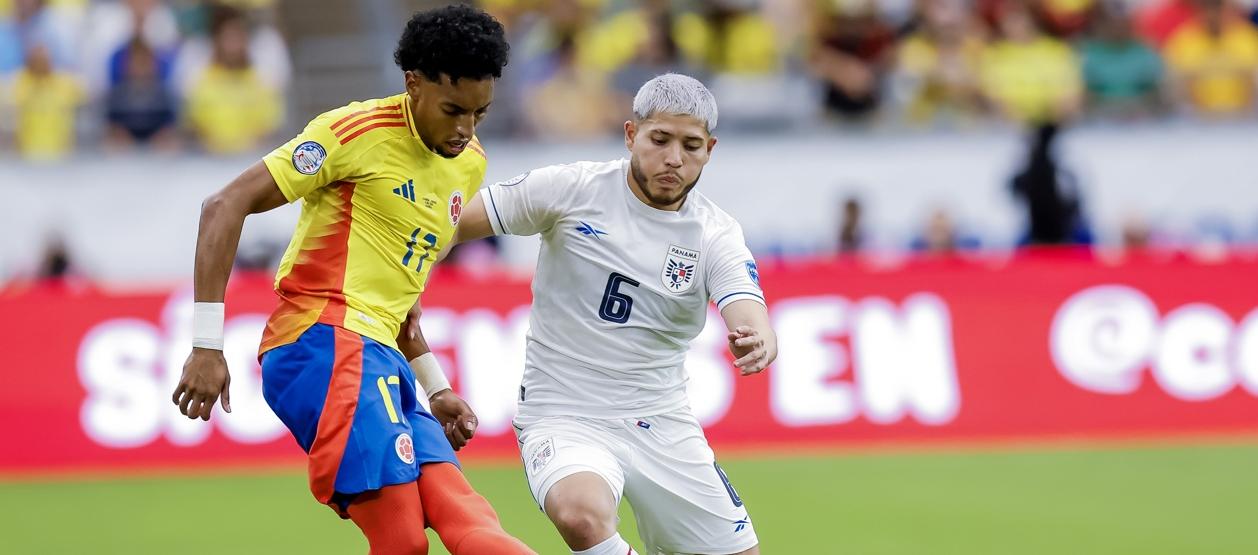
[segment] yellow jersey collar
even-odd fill
[[[408,128],[414,138],[418,140],[422,143],[422,139],[419,137],[411,111],[411,100],[408,93],[404,92],[399,97],[399,102],[402,106]]]

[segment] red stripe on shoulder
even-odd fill
[[[371,109],[354,112],[346,116],[334,123],[329,127],[331,130],[335,131],[338,126],[353,118],[364,114],[381,111],[399,111],[400,116],[401,104],[393,105],[380,106]]]
[[[387,112],[367,116],[357,119],[335,131],[335,136],[340,137],[360,125],[369,121],[382,119],[391,120],[404,120],[404,116],[400,113],[391,113]]]
[[[407,127],[407,123],[404,121],[383,121],[363,127],[352,133],[340,139],[340,144],[344,145],[367,132],[378,128],[401,127]]]

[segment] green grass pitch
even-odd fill
[[[1258,445],[1196,445],[1135,448],[1060,447],[1047,450],[927,452],[741,457],[721,461],[751,511],[765,554],[1258,554],[1258,535],[1253,527],[1258,502]],[[352,523],[342,521],[310,498],[301,469],[201,476],[0,480],[0,551],[7,553],[177,553],[181,555],[269,553],[366,553],[366,544]],[[518,464],[470,464],[469,479],[497,508],[507,529],[544,554],[568,553],[555,531],[531,500]],[[621,533],[641,549],[628,508],[623,506]],[[435,543],[432,553],[446,553]]]

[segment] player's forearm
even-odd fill
[[[439,363],[428,345],[420,327],[416,324],[414,333],[408,333],[405,326],[398,338],[398,348],[409,362],[412,371],[426,395],[430,399],[440,392],[450,390],[450,385]]]
[[[202,205],[194,266],[194,298],[196,302],[223,302],[226,289],[247,211],[221,192],[206,199]]]
[[[778,350],[776,334],[771,325],[767,309],[763,304],[753,300],[737,300],[726,306],[721,312],[728,330],[733,331],[743,326],[753,328],[762,339],[767,358],[766,364],[773,361],[777,357]]]
[[[408,361],[421,356],[432,351],[423,336],[422,329],[418,326],[414,326],[417,333],[413,334],[406,333],[405,325],[403,331],[398,338],[398,343],[399,349]]]
[[[223,301],[226,287],[237,250],[244,221],[247,215],[268,211],[282,205],[287,201],[264,163],[260,161],[252,165],[223,189],[207,198],[202,204],[194,264],[194,301],[219,303]]]

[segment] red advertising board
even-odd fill
[[[1239,256],[1207,263],[1180,257],[1104,261],[1083,253],[1048,251],[997,259],[915,259],[888,267],[852,261],[810,261],[763,267],[762,277],[781,351],[777,362],[763,375],[742,377],[731,367],[718,314],[713,313],[688,358],[692,407],[716,447],[824,447],[889,442],[1181,435],[1258,432],[1258,260]],[[210,423],[181,418],[169,397],[189,348],[191,301],[188,287],[123,293],[40,285],[0,292],[0,340],[4,354],[0,375],[0,472],[263,463],[299,459],[301,452],[263,402],[255,353],[263,322],[275,302],[265,276],[237,276],[229,289],[225,353],[233,370],[233,414],[217,413]],[[482,426],[466,457],[514,455],[510,424],[522,364],[530,286],[525,278],[436,276],[425,298],[424,330],[456,387],[477,411]]]

